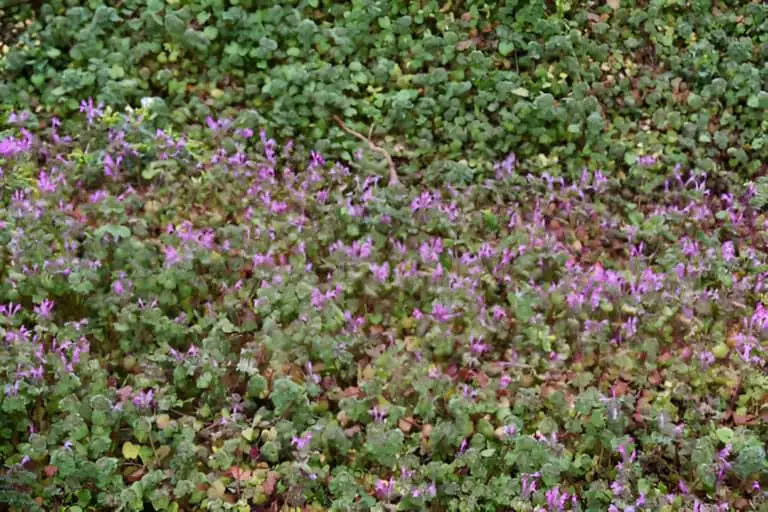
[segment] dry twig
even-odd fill
[[[370,135],[367,137],[356,131],[346,126],[342,119],[335,115],[333,115],[334,119],[342,130],[352,135],[366,143],[371,150],[384,156],[387,161],[389,168],[389,186],[399,184],[399,181],[395,164],[390,154],[384,149],[376,144],[370,139]]]

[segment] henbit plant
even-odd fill
[[[6,505],[26,510],[251,510],[255,507],[303,507],[310,510],[758,510],[766,505],[767,328],[765,214],[751,206],[759,188],[751,182],[715,194],[709,175],[677,167],[635,201],[621,196],[621,179],[593,168],[570,180],[510,154],[476,184],[417,182],[406,174],[391,187],[366,142],[350,161],[333,161],[272,139],[246,110],[233,119],[209,118],[202,129],[181,133],[157,126],[150,107],[122,112],[86,98],[78,132],[67,132],[56,119],[43,126],[30,112],[14,112],[0,140],[0,342],[2,495],[35,503]]]

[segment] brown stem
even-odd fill
[[[399,184],[399,181],[395,164],[390,154],[384,149],[376,144],[368,137],[346,126],[342,119],[335,115],[334,114],[333,118],[342,130],[354,136],[367,144],[371,150],[380,154],[386,159],[389,167],[389,186]]]

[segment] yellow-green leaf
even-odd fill
[[[130,442],[125,442],[122,448],[122,453],[125,459],[136,459],[139,454],[140,447]]]

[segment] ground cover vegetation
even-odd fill
[[[768,509],[768,231],[767,135],[768,9],[762,2],[701,0],[328,2],[94,0],[0,4],[0,120],[0,505],[15,510],[157,510],[714,511]]]

